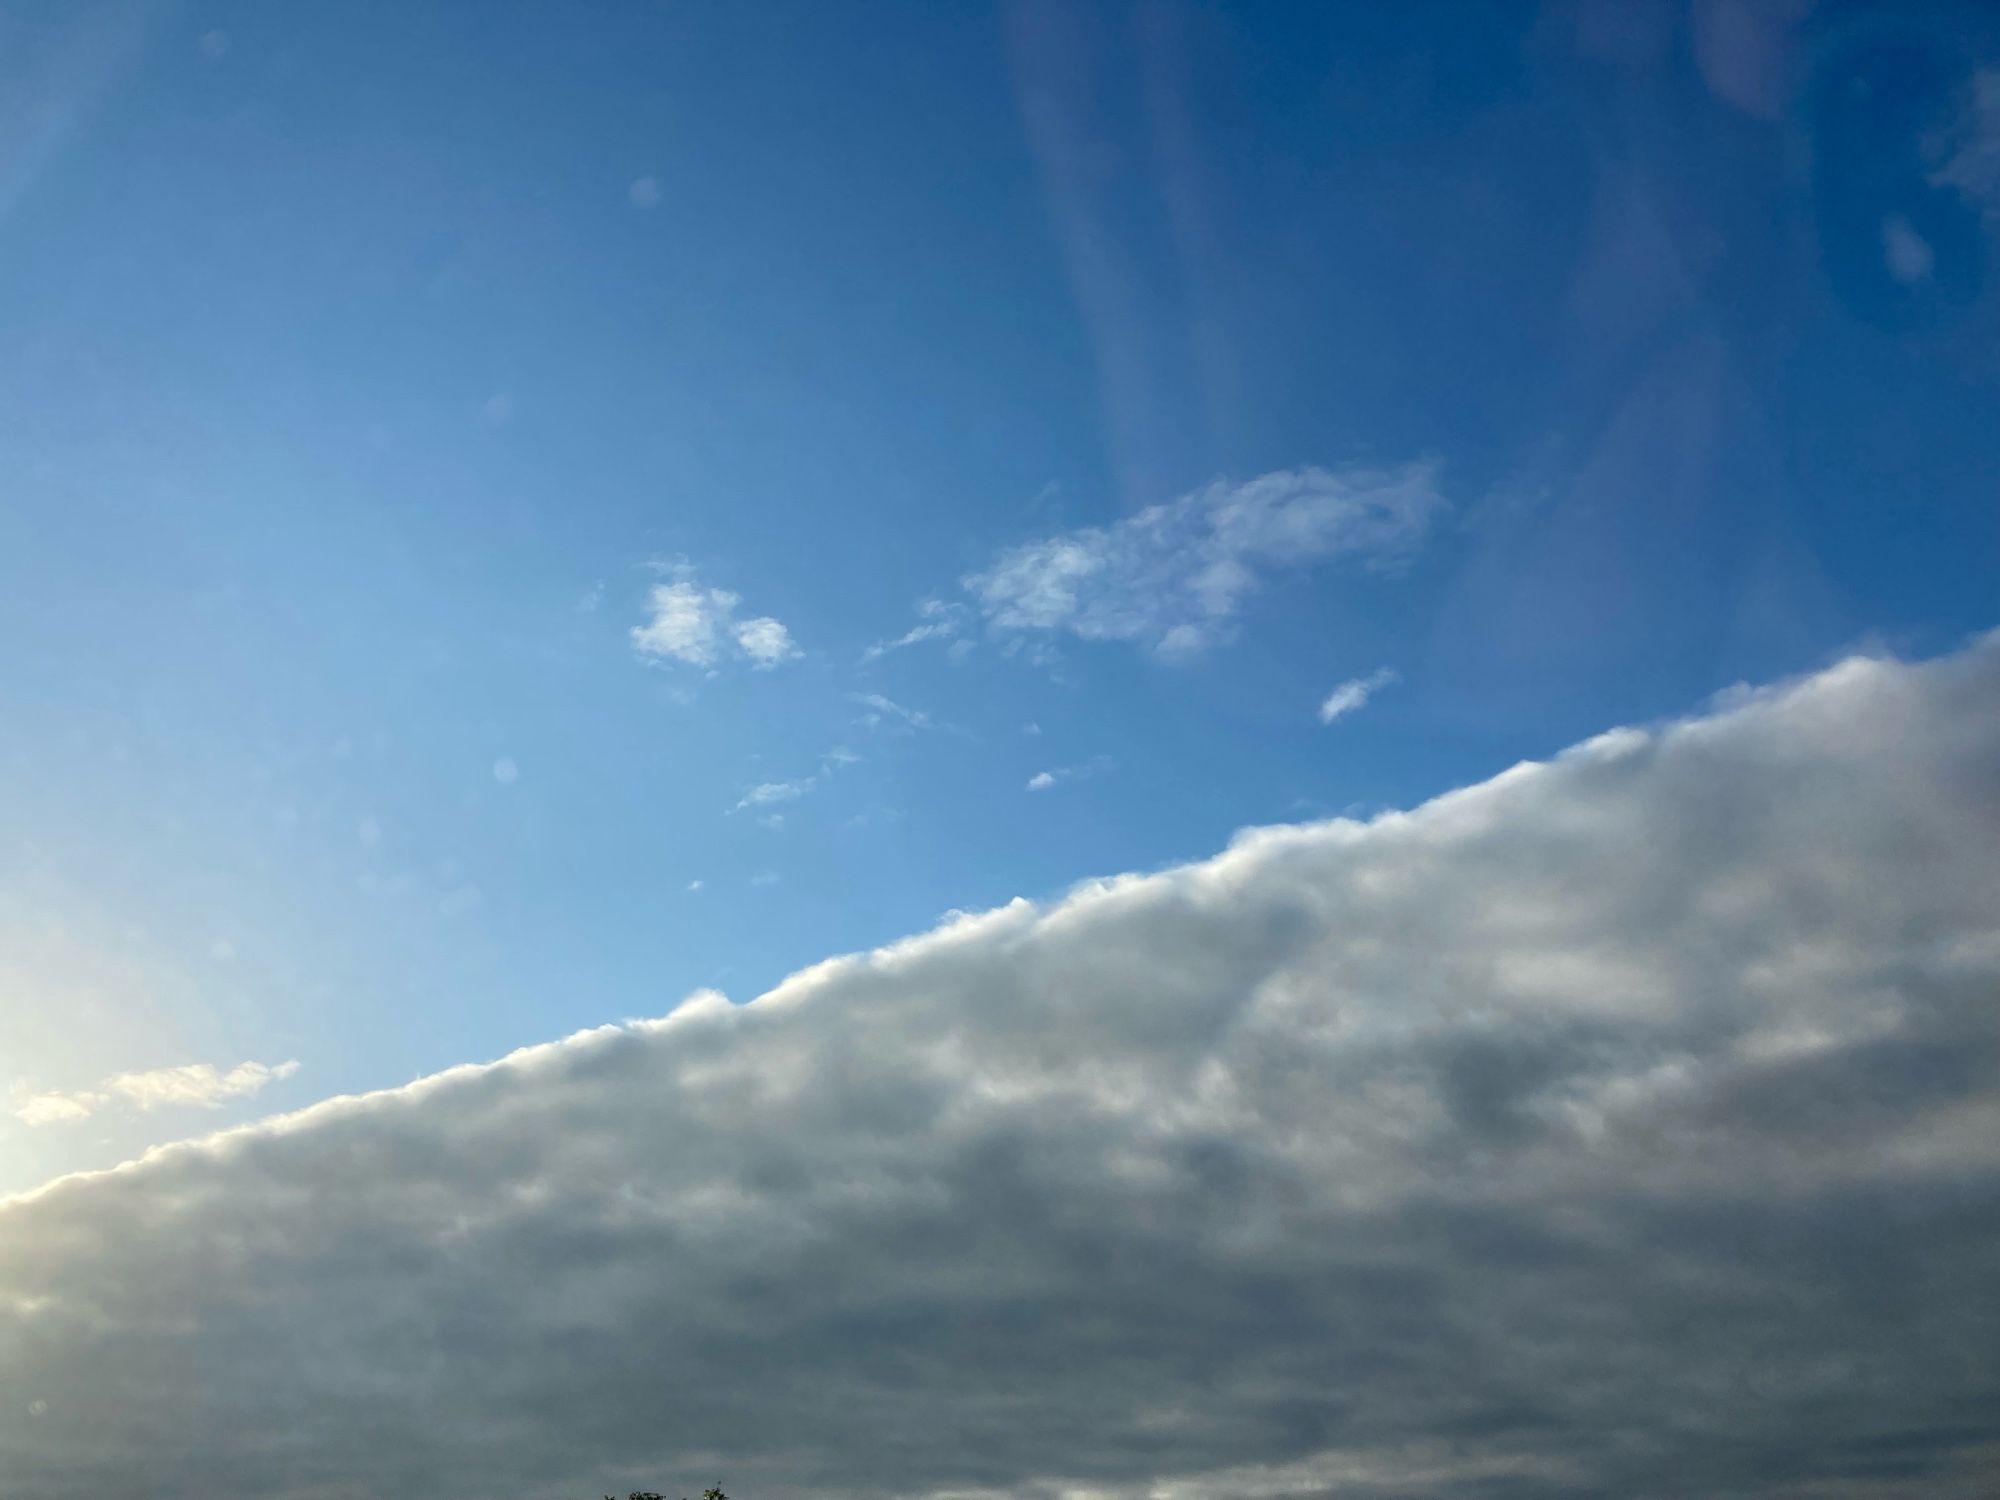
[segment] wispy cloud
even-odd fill
[[[922,601],[917,607],[918,622],[901,636],[872,644],[863,651],[860,660],[864,665],[890,653],[932,640],[948,640],[959,632],[970,615],[967,607],[962,604],[933,598]]]
[[[812,792],[845,768],[859,763],[862,757],[843,745],[835,745],[822,754],[818,771],[790,780],[761,782],[749,787],[729,811],[733,813],[753,809],[769,809],[781,804],[797,800]],[[769,813],[758,821],[768,827],[782,827],[782,816]]]
[[[758,784],[748,789],[731,811],[739,811],[749,808],[767,807],[800,798],[817,786],[818,777],[814,775],[787,782],[767,782]]]
[[[633,647],[642,657],[654,660],[675,660],[712,671],[726,655],[740,655],[756,669],[768,669],[801,655],[785,625],[769,615],[740,620],[735,617],[741,597],[731,591],[700,585],[687,563],[667,564],[673,580],[652,586],[646,600],[647,619],[629,631]]]
[[[291,1077],[301,1065],[294,1059],[273,1065],[247,1061],[226,1070],[204,1063],[117,1074],[86,1090],[31,1094],[15,1106],[13,1113],[26,1124],[37,1126],[83,1120],[110,1106],[121,1104],[144,1111],[170,1107],[218,1108],[227,1101],[253,1096],[268,1084]]]
[[[1276,472],[1237,486],[1221,482],[1106,526],[1082,528],[1013,548],[963,582],[993,630],[1004,635],[1070,633],[1083,640],[1135,641],[1169,657],[1197,652],[1226,635],[1244,602],[1274,569],[1345,557],[1384,570],[1408,559],[1445,503],[1436,486],[1436,465],[1421,463],[1383,470],[1330,471],[1319,467]]]
[[[1328,724],[1365,706],[1377,691],[1399,680],[1397,672],[1387,667],[1383,667],[1365,676],[1349,679],[1336,686],[1319,705],[1318,715],[1321,724]]]
[[[912,730],[927,730],[939,727],[927,712],[900,704],[880,693],[853,693],[849,699],[867,710],[859,721],[867,728],[877,728],[886,725]]]

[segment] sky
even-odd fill
[[[209,1500],[373,1495],[466,1473],[518,1500],[741,1476],[761,1495],[1059,1496],[1633,1494],[1686,1429],[1716,1455],[1661,1494],[1966,1494],[1997,1451],[1992,1279],[1995,972],[2000,428],[2000,24],[1979,8],[1734,0],[1395,5],[77,4],[0,3],[0,1393],[0,1463],[52,1498],[141,1482]]]

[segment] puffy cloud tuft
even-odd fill
[[[673,581],[654,585],[647,595],[647,620],[629,630],[633,648],[641,657],[655,661],[670,660],[713,670],[727,652],[736,652],[758,670],[769,669],[801,655],[786,626],[768,615],[740,621],[734,617],[741,598],[731,591],[700,585],[686,562],[666,565]]]

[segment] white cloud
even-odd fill
[[[1103,527],[1087,527],[1014,548],[964,582],[994,630],[1004,633],[1071,633],[1082,639],[1140,642],[1167,656],[1191,655],[1226,635],[1243,602],[1273,569],[1347,556],[1381,569],[1409,558],[1444,502],[1437,490],[1435,465],[1411,464],[1394,469],[1333,472],[1318,468],[1274,472],[1238,486],[1222,482]]]
[[[850,695],[851,700],[868,710],[859,721],[864,727],[877,728],[885,724],[910,730],[925,730],[938,727],[927,712],[902,705],[879,693],[855,693]]]
[[[859,763],[863,759],[845,746],[834,745],[820,757],[820,768],[817,772],[788,781],[768,781],[751,786],[730,810],[732,813],[796,800],[808,794],[849,766]],[[781,827],[783,819],[778,815],[770,815],[760,820],[770,827]]]
[[[926,599],[917,606],[919,621],[901,636],[872,644],[864,650],[860,659],[863,664],[876,660],[886,654],[927,641],[949,639],[963,627],[968,615],[965,605],[936,599]]]
[[[231,1500],[436,1492],[553,1496],[709,1482],[767,1499],[978,1496],[985,1500],[1682,1495],[1975,1500],[2000,1460],[2000,1385],[1990,1312],[2000,1253],[2000,638],[1922,667],[1861,660],[1691,723],[1614,733],[1403,814],[1252,831],[1204,864],[1087,884],[1046,909],[1023,901],[799,973],[745,1008],[700,994],[665,1020],[612,1028],[192,1144],[0,1203],[0,1386],[9,1491],[54,1500],[153,1490]]]
[[[700,892],[705,886],[705,881],[698,878],[689,881],[685,889],[690,893]]]
[[[218,1108],[227,1101],[254,1096],[271,1082],[285,1080],[297,1072],[300,1064],[292,1059],[272,1066],[248,1060],[225,1071],[206,1063],[116,1074],[89,1090],[32,1094],[14,1108],[15,1116],[32,1127],[87,1119],[111,1104],[122,1103],[144,1111],[168,1107]]]
[[[1033,775],[1026,784],[1026,789],[1032,791],[1047,790],[1063,782],[1088,778],[1108,772],[1114,766],[1110,756],[1100,755],[1082,764],[1047,769]]]
[[[763,807],[800,798],[813,789],[817,782],[817,777],[809,776],[794,781],[760,783],[748,789],[731,811],[740,811],[748,808]]]
[[[496,782],[504,786],[511,785],[518,780],[519,772],[518,764],[513,758],[504,756],[492,763],[491,774]]]
[[[800,655],[785,626],[772,617],[759,617],[741,622],[734,627],[737,644],[757,668],[768,669]]]
[[[662,194],[659,179],[649,175],[636,178],[629,184],[627,193],[628,201],[633,207],[640,209],[652,209],[660,203]]]
[[[699,585],[687,564],[672,564],[673,581],[652,586],[647,597],[648,620],[630,630],[633,647],[642,657],[674,660],[711,670],[731,649],[749,659],[754,668],[767,669],[801,655],[784,624],[768,615],[740,621],[734,618],[741,597],[731,591]]]
[[[213,1109],[228,1100],[254,1095],[271,1082],[287,1079],[299,1070],[299,1062],[292,1060],[273,1065],[245,1061],[224,1072],[206,1063],[119,1074],[106,1081],[105,1090],[145,1110],[171,1106],[188,1106]]]
[[[86,1091],[72,1094],[46,1093],[30,1095],[14,1108],[15,1117],[32,1127],[85,1119],[91,1117],[101,1100],[101,1095]]]
[[[1384,666],[1366,676],[1349,679],[1339,684],[1320,704],[1318,714],[1321,724],[1329,724],[1338,718],[1362,708],[1376,692],[1398,680],[1398,673]]]

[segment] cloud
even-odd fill
[[[817,776],[809,776],[794,781],[761,783],[747,790],[731,811],[740,811],[748,808],[763,807],[800,798],[813,789],[817,783]]]
[[[102,1101],[102,1096],[93,1092],[85,1091],[73,1094],[47,1093],[30,1095],[13,1110],[16,1118],[33,1127],[85,1119],[90,1117]]]
[[[917,606],[919,621],[901,636],[872,644],[863,651],[860,660],[862,664],[870,663],[891,652],[907,648],[925,641],[950,639],[963,627],[969,613],[964,605],[937,599],[926,599]]]
[[[711,670],[731,650],[749,659],[753,667],[765,670],[801,655],[784,624],[768,615],[740,621],[733,618],[741,597],[731,591],[699,585],[687,564],[672,564],[673,581],[652,586],[647,597],[648,620],[629,631],[634,648],[643,658],[678,661]]]
[[[909,730],[926,730],[938,727],[927,712],[902,705],[879,693],[855,693],[850,695],[850,700],[869,710],[860,721],[867,728],[878,728],[885,724]]]
[[[738,623],[734,628],[735,639],[740,649],[760,668],[768,668],[800,655],[785,626],[773,617],[759,617]]]
[[[1385,470],[1329,471],[1317,467],[1275,472],[1237,486],[1222,482],[1102,527],[1087,527],[1013,548],[963,582],[992,628],[1001,634],[1069,633],[1083,639],[1139,642],[1166,656],[1194,654],[1226,635],[1243,603],[1275,568],[1344,557],[1359,559],[1380,570],[1408,559],[1445,503],[1436,488],[1436,466],[1426,463]]]
[[[96,1088],[66,1093],[31,1094],[14,1109],[15,1117],[32,1126],[77,1121],[91,1117],[107,1106],[121,1103],[145,1112],[166,1107],[220,1108],[226,1101],[254,1096],[270,1082],[286,1080],[298,1071],[300,1064],[294,1059],[271,1066],[248,1060],[225,1071],[207,1063],[121,1073],[102,1081]]]
[[[1035,773],[1026,784],[1026,789],[1030,791],[1048,790],[1063,782],[1088,778],[1104,773],[1112,768],[1113,762],[1109,756],[1100,755],[1083,764],[1054,768]]]
[[[722,1482],[765,1499],[980,1496],[988,1500],[1672,1495],[1974,1500],[2000,1461],[1994,1294],[2000,1241],[2000,637],[1922,666],[1860,659],[1712,717],[1608,735],[1402,814],[1252,831],[1213,860],[953,919],[925,937],[804,970],[746,1007],[701,994],[673,1012],[153,1154],[0,1203],[0,1440],[11,1492],[53,1500],[126,1492],[225,1500],[462,1492],[547,1497]]]
[[[1329,724],[1338,718],[1362,708],[1378,690],[1397,681],[1399,675],[1391,668],[1383,667],[1366,676],[1349,679],[1339,684],[1320,704],[1318,714],[1321,724]]]
[[[763,782],[750,787],[729,811],[736,812],[796,800],[808,794],[849,766],[860,763],[861,757],[843,745],[835,745],[821,755],[819,771],[793,780]],[[782,816],[773,814],[761,820],[771,827],[782,826]]]

